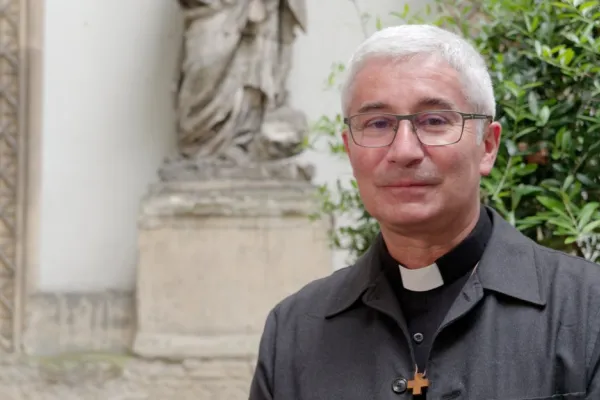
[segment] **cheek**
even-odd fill
[[[446,183],[450,184],[459,189],[474,179],[477,179],[479,175],[479,166],[478,159],[476,154],[466,149],[456,148],[457,149],[443,148],[431,150],[430,157],[437,169],[439,173],[443,176]]]
[[[378,192],[375,183],[378,172],[382,165],[382,160],[385,154],[381,155],[379,149],[372,149],[354,148],[350,159],[354,177],[356,181],[361,199],[364,205],[371,211],[373,211],[373,206],[378,196]]]
[[[370,179],[375,174],[385,155],[385,151],[381,151],[381,149],[367,149],[354,146],[351,151],[350,160],[354,175],[358,181],[360,179]]]

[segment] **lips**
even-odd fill
[[[383,187],[396,188],[402,188],[421,187],[432,186],[432,183],[427,182],[413,181],[408,181],[404,182],[400,182],[392,184],[386,185]]]

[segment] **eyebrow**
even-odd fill
[[[456,110],[455,105],[451,102],[447,100],[441,98],[435,97],[428,97],[420,100],[417,105],[417,108],[433,108],[447,110]]]
[[[369,102],[363,103],[359,109],[356,111],[359,113],[363,113],[373,111],[392,108],[389,105],[383,102],[376,101],[374,102]]]
[[[418,101],[415,108],[420,110],[425,108],[445,110],[456,110],[455,105],[451,102],[447,100],[441,98],[433,97],[427,97]],[[362,113],[374,111],[378,111],[392,108],[389,104],[384,102],[378,101],[369,102],[363,103],[356,113]]]

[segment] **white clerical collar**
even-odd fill
[[[399,267],[403,285],[408,290],[418,292],[422,292],[432,290],[436,288],[441,287],[444,283],[439,267],[435,263],[426,267],[414,269],[409,269],[401,265]]]

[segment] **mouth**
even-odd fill
[[[394,189],[411,188],[416,188],[433,186],[433,184],[428,182],[412,181],[407,181],[405,182],[400,182],[383,186],[386,188]]]
[[[412,202],[416,201],[421,202],[432,193],[434,193],[435,184],[430,182],[416,181],[405,181],[403,182],[398,182],[393,184],[382,186],[383,191],[394,198],[394,201],[399,200],[403,202]]]

